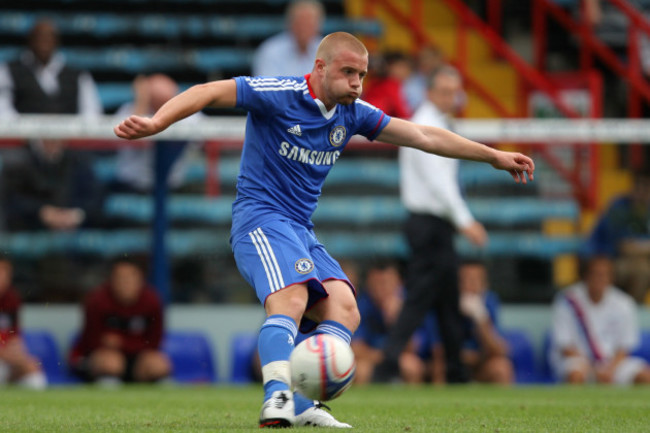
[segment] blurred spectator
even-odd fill
[[[402,305],[403,285],[397,266],[392,263],[376,263],[367,270],[365,289],[358,295],[358,305],[361,316],[361,323],[354,335],[351,345],[356,357],[357,367],[355,381],[362,384],[370,382],[375,365],[382,360],[382,348],[389,329],[395,321]],[[424,373],[424,363],[415,352],[413,345],[409,345],[400,356],[399,363],[401,379],[408,383],[418,383],[422,381]]]
[[[401,199],[409,213],[405,229],[405,235],[411,251],[406,277],[406,298],[403,309],[387,340],[382,363],[376,370],[376,381],[389,381],[396,371],[398,357],[416,329],[420,326],[430,310],[435,311],[445,349],[447,376],[447,382],[462,382],[469,379],[467,370],[461,359],[461,350],[463,338],[463,321],[459,310],[458,259],[454,243],[455,233],[457,229],[478,247],[487,243],[487,234],[483,226],[473,218],[461,194],[458,182],[458,161],[422,152],[416,149],[403,147],[399,149]],[[460,74],[452,67],[446,66],[438,69],[430,78],[428,98],[418,109],[411,120],[416,123],[450,129],[450,120],[458,108],[457,99],[462,90]]]
[[[252,72],[254,76],[300,76],[310,73],[313,68],[316,51],[321,39],[321,30],[325,17],[325,11],[323,5],[318,0],[295,0],[290,3],[285,13],[287,29],[263,42],[256,51],[253,59]]]
[[[583,252],[588,256],[597,254],[606,255],[615,260],[615,278],[616,284],[627,292],[638,302],[642,302],[650,288],[650,223],[650,172],[647,168],[634,172],[633,187],[631,191],[613,200],[600,218],[583,248]]]
[[[62,54],[58,52],[59,40],[58,30],[52,22],[47,20],[38,20],[29,33],[27,48],[18,58],[6,64],[0,65],[0,115],[4,118],[17,114],[36,113],[79,114],[86,116],[99,116],[103,111],[95,84],[90,74],[67,65]]]
[[[508,357],[509,348],[507,343],[500,334],[498,324],[499,300],[497,294],[489,290],[487,270],[484,264],[477,262],[467,262],[461,266],[459,274],[460,304],[461,311],[465,318],[465,339],[462,352],[462,358],[464,363],[469,366],[473,380],[481,382],[507,384],[512,383],[514,374],[512,363]]]
[[[461,267],[459,273],[460,303],[460,309],[464,317],[464,335],[463,348],[461,354],[464,364],[469,367],[472,380],[485,383],[510,384],[514,381],[514,372],[512,363],[508,356],[509,349],[507,343],[501,335],[498,324],[499,308],[498,296],[488,288],[487,270],[482,262],[467,261]],[[426,331],[420,337],[425,343],[421,344],[433,352],[432,361],[433,380],[437,383],[444,382],[444,350],[442,346],[436,321],[428,318],[425,324]]]
[[[428,87],[427,80],[436,70],[445,64],[444,58],[439,50],[431,46],[424,46],[418,51],[415,70],[404,80],[402,88],[405,100],[413,113],[427,97],[426,95]]]
[[[583,280],[567,288],[557,295],[553,304],[551,365],[557,378],[565,382],[576,383],[592,382],[621,384],[650,383],[650,369],[643,359],[630,356],[630,352],[639,344],[639,330],[636,317],[636,306],[631,297],[612,285],[613,267],[611,260],[603,256],[594,256],[586,260],[583,272]]]
[[[100,223],[103,201],[102,186],[97,182],[89,163],[82,153],[70,151],[62,140],[35,140],[18,150],[16,154],[6,156],[1,174],[1,185],[2,189],[7,230],[31,230],[46,229],[56,231],[67,231],[76,229],[82,226],[91,226]]]
[[[153,142],[142,142],[132,146],[120,146],[117,151],[117,165],[116,179],[112,189],[122,192],[147,192],[152,189],[154,182],[154,165]],[[125,118],[132,114],[143,116],[151,116],[168,100],[179,93],[179,87],[173,79],[166,75],[158,73],[147,76],[137,76],[133,83],[134,101],[126,104],[119,108],[116,114],[120,119]],[[178,188],[183,186],[188,165],[198,147],[195,143],[175,142],[174,151],[181,152],[172,165],[168,177],[168,185],[172,188]],[[202,117],[202,113],[197,113],[182,120],[182,123],[194,122]]]
[[[388,115],[405,119],[409,118],[411,113],[405,100],[402,91],[402,81],[409,75],[410,65],[408,58],[402,53],[394,52],[379,56],[372,56],[370,60],[368,77],[365,79],[364,84],[362,99],[382,110]]]
[[[8,257],[0,255],[0,384],[13,383],[32,389],[44,389],[47,385],[47,379],[41,369],[39,362],[29,354],[22,340],[19,319],[21,300],[18,291],[12,286],[13,266]]]
[[[163,307],[155,289],[146,284],[143,271],[136,262],[128,259],[118,259],[112,264],[109,281],[96,289],[88,295],[84,305],[84,324],[83,329],[70,354],[70,365],[73,371],[86,381],[98,380],[106,383],[133,382],[153,382],[167,377],[171,370],[171,363],[167,356],[160,348],[163,336]]]

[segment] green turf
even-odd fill
[[[650,388],[582,387],[566,387],[562,386],[501,388],[482,386],[434,387],[373,386],[369,387],[354,387],[339,399],[330,403],[337,419],[353,424],[356,432],[531,432],[650,432]],[[227,432],[260,432],[256,425],[261,396],[260,387],[177,387],[165,385],[160,386],[105,389],[90,387],[55,388],[44,392],[32,392],[9,388],[0,390],[0,432]],[[301,428],[296,431],[313,431],[313,428]]]

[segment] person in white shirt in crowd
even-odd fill
[[[316,0],[297,0],[290,3],[285,13],[287,29],[282,32],[267,39],[257,49],[253,58],[252,71],[253,76],[301,76],[311,72],[317,49],[322,38],[321,31],[322,25],[325,18],[325,10],[322,4]]]
[[[0,117],[4,118],[31,113],[54,114],[77,114],[94,117],[102,115],[103,109],[95,83],[91,74],[68,65],[62,53],[58,52],[59,42],[59,34],[55,24],[48,20],[38,20],[32,28],[28,36],[27,49],[15,59],[5,64],[0,64]]]
[[[154,168],[153,141],[144,144],[140,143],[134,146],[120,146],[117,151],[116,179],[112,187],[113,191],[145,193],[150,192],[154,183]],[[133,114],[144,116],[149,116],[156,112],[163,104],[179,93],[179,85],[170,77],[159,72],[148,76],[137,76],[133,83],[134,100],[123,105],[119,108],[116,114],[117,118],[123,118]],[[199,144],[192,142],[187,144],[171,167],[168,177],[168,184],[173,190],[182,187],[186,180],[186,173],[191,160],[198,152]],[[199,112],[181,121],[184,123],[195,122],[204,116]]]
[[[458,181],[458,161],[434,155],[426,154],[413,148],[399,148],[400,184],[401,200],[409,212],[405,233],[411,251],[406,278],[406,299],[402,310],[387,339],[384,349],[384,360],[376,367],[374,379],[380,382],[393,380],[397,376],[398,358],[414,331],[423,321],[428,311],[435,311],[445,352],[446,378],[448,383],[466,382],[469,378],[468,370],[461,360],[461,351],[463,340],[463,320],[459,307],[459,294],[458,275],[459,261],[454,245],[454,236],[457,230],[478,246],[486,245],[488,237],[483,225],[473,218],[461,193]],[[416,123],[450,130],[450,121],[459,108],[458,101],[463,92],[461,76],[457,70],[450,66],[444,66],[437,69],[429,78],[427,98],[420,106],[411,120]]]
[[[559,380],[573,384],[591,382],[621,384],[650,384],[650,368],[643,358],[629,356],[639,343],[639,329],[637,323],[636,304],[632,298],[613,285],[613,263],[607,256],[592,256],[585,261],[582,280],[567,288],[555,296],[552,309],[552,342],[549,360],[554,374]]]

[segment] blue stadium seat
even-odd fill
[[[168,331],[165,336],[162,346],[163,351],[170,357],[173,367],[173,372],[172,376],[175,381],[183,383],[211,383],[217,381],[217,373],[215,360],[211,346],[206,336],[201,331]]]
[[[650,330],[641,330],[640,335],[640,343],[638,347],[630,354],[641,357],[645,359],[650,364]]]
[[[62,384],[70,382],[65,364],[62,359],[54,336],[48,330],[22,330],[22,336],[29,353],[40,360],[43,370],[47,377],[49,384]]]
[[[544,335],[540,359],[540,367],[539,376],[540,382],[547,383],[554,383],[558,381],[554,374],[551,367],[550,360],[550,354],[552,346],[552,335],[549,329]]]
[[[232,383],[239,384],[250,383],[253,379],[251,368],[252,360],[257,348],[258,337],[257,333],[243,332],[233,335],[231,342],[231,375],[230,379]]]
[[[525,331],[518,329],[503,330],[503,335],[510,347],[510,351],[509,356],[513,364],[516,383],[534,383],[538,381],[538,378],[535,361],[535,355],[531,339]]]
[[[565,218],[575,220],[579,212],[576,203],[571,200],[557,201],[553,202],[530,198],[474,199],[468,199],[468,206],[477,219],[485,223],[503,226],[511,226],[516,224],[539,223],[548,218]],[[319,200],[319,206],[313,217],[314,223],[343,223],[363,225],[375,223],[402,223],[406,218],[407,214],[398,197],[374,196],[333,197],[324,197]],[[234,197],[226,196],[215,198],[202,195],[179,195],[170,197],[168,208],[169,216],[172,220],[183,220],[219,224],[230,223],[231,207]],[[151,198],[137,194],[114,194],[107,197],[104,208],[105,214],[110,217],[140,222],[149,222],[153,216],[153,202]]]

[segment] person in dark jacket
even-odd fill
[[[99,380],[113,383],[122,381],[131,382],[154,382],[167,377],[171,371],[171,363],[168,357],[161,349],[164,327],[163,305],[154,288],[146,284],[142,270],[135,261],[128,259],[119,259],[113,263],[109,281],[93,290],[87,297],[84,306],[84,323],[82,331],[70,353],[69,360],[72,370],[83,379],[89,381]]]

